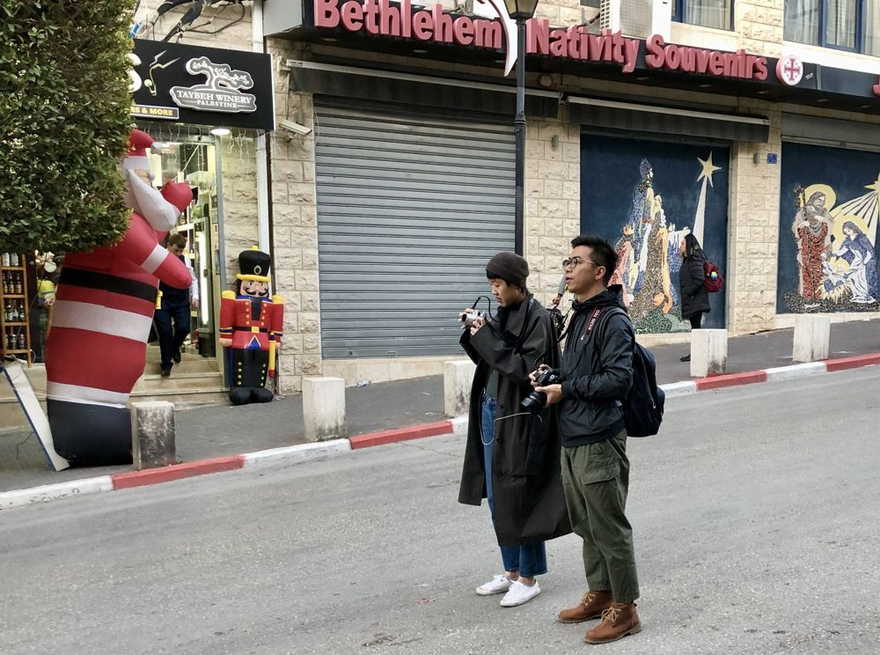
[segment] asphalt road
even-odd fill
[[[660,437],[630,441],[632,472],[630,503],[642,589],[642,633],[608,646],[586,646],[581,641],[586,626],[558,625],[553,620],[556,610],[577,600],[583,590],[579,540],[571,535],[548,545],[551,571],[540,580],[545,593],[524,607],[503,610],[494,598],[477,598],[472,589],[500,569],[486,510],[456,504],[462,437],[447,436],[359,451],[329,460],[262,472],[237,472],[0,512],[0,651],[4,654],[296,654],[577,653],[597,648],[604,653],[773,655],[777,653],[871,655],[878,653],[880,572],[877,555],[880,485],[878,443],[880,368],[874,367],[778,384],[766,384],[672,399]]]

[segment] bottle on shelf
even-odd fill
[[[16,276],[16,280],[15,293],[19,295],[23,294],[23,275],[19,272]]]
[[[11,265],[10,262],[10,255],[11,254],[3,252],[0,256],[0,265],[7,267]]]

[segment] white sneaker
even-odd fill
[[[512,582],[506,575],[495,575],[492,580],[476,588],[476,594],[482,596],[488,596],[506,592],[510,589]]]
[[[517,580],[512,583],[509,590],[505,595],[500,602],[501,607],[513,607],[521,605],[531,600],[541,593],[540,586],[536,580],[533,585],[529,586]]]

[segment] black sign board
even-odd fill
[[[209,48],[136,39],[132,56],[131,86],[133,94],[132,115],[137,117],[206,125],[274,130],[274,101],[272,81],[271,55],[245,51]]]

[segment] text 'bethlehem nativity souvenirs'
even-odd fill
[[[645,41],[623,37],[620,32],[614,33],[589,34],[583,25],[552,29],[548,19],[532,18],[527,23],[526,53],[592,62],[618,63],[623,73],[632,73],[637,67],[643,43],[645,47],[645,67],[721,77],[766,80],[768,76],[767,60],[741,50],[731,53],[665,43],[661,36],[655,35]],[[500,20],[447,13],[440,4],[430,9],[414,9],[410,0],[394,3],[389,0],[314,0],[314,20],[316,28],[333,29],[340,28],[350,32],[365,32],[369,34],[499,50],[504,46],[504,31]]]

